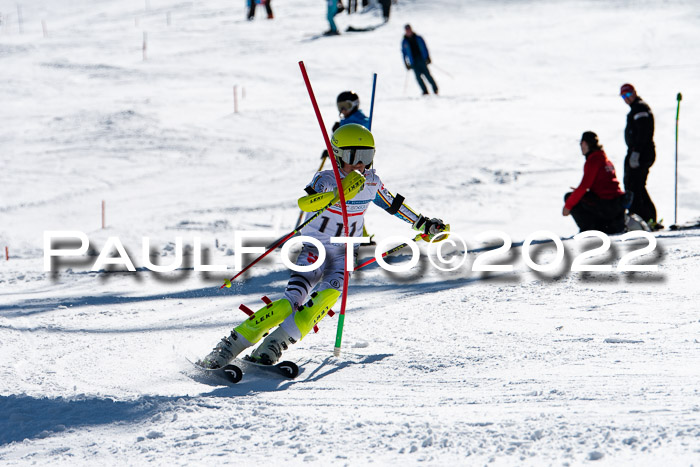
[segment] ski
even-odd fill
[[[285,361],[272,365],[266,365],[254,362],[249,356],[239,359],[237,358],[227,365],[221,368],[213,369],[202,366],[199,361],[195,362],[188,360],[195,368],[209,375],[213,375],[226,380],[231,383],[235,384],[241,381],[245,373],[258,370],[268,373],[273,373],[289,379],[293,379],[297,377],[300,370],[296,363],[289,361]]]
[[[258,369],[258,370],[276,373],[288,379],[293,379],[297,377],[300,370],[297,364],[291,361],[283,361],[273,365],[267,365],[255,362],[249,355],[240,359],[236,359],[233,361],[244,370]]]
[[[231,383],[237,383],[243,378],[243,372],[241,368],[235,365],[227,365],[221,368],[215,369],[208,368],[202,365],[198,359],[196,362],[187,359],[196,369],[208,375],[213,375],[226,380]]]
[[[674,224],[669,227],[670,231],[685,230],[700,229],[700,218],[681,224]]]
[[[380,23],[382,24],[368,26],[364,27],[355,27],[351,25],[346,28],[346,32],[368,32],[373,31],[378,28],[385,25],[387,23]]]

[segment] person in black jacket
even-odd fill
[[[624,136],[628,149],[624,164],[624,175],[623,180],[625,191],[635,193],[629,211],[638,214],[654,231],[664,227],[657,222],[656,208],[646,189],[646,183],[650,167],[654,164],[656,155],[653,139],[654,131],[654,117],[649,105],[638,96],[632,84],[625,84],[621,87],[620,95],[631,108],[627,116],[627,121]]]

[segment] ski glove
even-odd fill
[[[432,218],[430,219],[421,215],[417,221],[413,225],[414,229],[428,235],[430,240],[437,235],[442,232],[446,231],[446,226],[442,220],[437,218]]]
[[[640,153],[636,151],[631,153],[630,157],[629,164],[631,168],[635,169],[640,167]]]
[[[405,64],[407,70],[410,70],[412,67],[410,64]]]
[[[426,64],[429,64],[427,65],[431,64],[431,59],[428,57],[426,60]]]

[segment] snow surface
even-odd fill
[[[618,96],[619,85],[631,81],[656,113],[658,157],[647,186],[666,224],[673,223],[676,92],[684,92],[680,123],[679,222],[700,216],[700,161],[691,149],[699,146],[700,3],[693,1],[518,1],[400,0],[386,25],[372,32],[317,38],[327,27],[322,0],[274,1],[275,20],[244,21],[243,1],[0,0],[0,248],[8,247],[10,260],[0,260],[0,458],[3,464],[209,465],[213,463],[343,465],[700,465],[700,339],[699,292],[700,239],[697,230],[657,233],[658,248],[639,261],[658,265],[658,272],[573,273],[568,269],[581,244],[565,239],[566,262],[553,273],[535,273],[525,265],[518,245],[501,262],[516,265],[512,273],[471,273],[475,252],[457,272],[441,273],[424,260],[410,273],[388,274],[373,265],[351,280],[341,357],[332,357],[337,318],[324,319],[319,331],[286,353],[304,369],[294,382],[249,373],[237,386],[202,377],[184,359],[203,355],[246,316],[236,310],[241,302],[255,308],[261,295],[278,298],[289,274],[275,255],[231,289],[218,289],[223,279],[233,275],[233,235],[235,230],[291,230],[297,216],[296,201],[319,162],[323,143],[297,63],[304,60],[328,128],[337,117],[333,101],[340,90],[355,89],[368,113],[373,72],[379,73],[373,127],[378,149],[376,167],[390,190],[400,192],[417,211],[444,218],[475,249],[484,245],[477,235],[497,228],[519,242],[543,228],[568,239],[578,231],[570,218],[561,217],[562,196],[580,180],[583,161],[577,144],[583,130],[596,131],[622,178],[626,106]],[[407,21],[428,41],[441,94],[424,98],[401,64],[400,40]],[[89,235],[92,257],[60,262],[55,273],[43,272],[43,232],[49,230],[79,230]],[[110,236],[119,237],[139,270],[135,273],[89,272],[97,254]],[[160,275],[143,269],[141,238],[146,236],[162,265],[173,261],[176,236],[184,237],[186,266]],[[410,233],[407,225],[371,207],[367,226],[379,238]],[[229,265],[228,272],[194,273],[192,249],[195,236],[200,237],[210,263]],[[381,23],[377,9],[363,14],[338,16],[340,28]],[[632,248],[616,237],[604,263],[614,265]],[[544,245],[537,261],[548,262],[554,248]],[[233,85],[239,86],[239,113],[233,114]],[[106,202],[106,229],[101,229],[101,200]]]

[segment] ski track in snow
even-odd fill
[[[327,27],[323,1],[274,2],[275,19],[246,22],[242,5],[222,1],[66,2],[0,0],[0,248],[9,247],[10,261],[0,260],[0,459],[3,465],[47,464],[70,465],[208,465],[212,463],[342,465],[698,465],[700,457],[700,328],[698,279],[700,231],[659,232],[657,250],[641,262],[659,265],[656,272],[573,273],[567,270],[582,247],[570,238],[577,231],[571,219],[560,216],[563,193],[579,182],[583,163],[577,147],[582,130],[596,131],[622,179],[626,107],[616,94],[621,83],[632,82],[655,111],[657,158],[647,186],[666,225],[672,222],[676,91],[684,92],[680,121],[679,221],[700,216],[699,164],[689,151],[700,144],[691,124],[700,120],[697,103],[700,9],[693,1],[510,2],[400,0],[388,24],[374,31],[307,40]],[[436,272],[425,259],[410,273],[388,274],[374,265],[353,275],[340,357],[332,357],[337,317],[323,320],[318,334],[309,336],[284,355],[300,364],[303,372],[293,381],[251,373],[235,386],[200,374],[185,359],[201,356],[246,316],[237,310],[240,303],[256,308],[262,295],[278,298],[289,274],[275,256],[262,262],[229,290],[218,287],[233,272],[194,273],[193,236],[200,236],[209,263],[232,265],[234,230],[273,230],[280,235],[294,227],[297,197],[319,163],[323,143],[297,66],[304,59],[327,127],[336,119],[334,100],[339,90],[356,89],[367,113],[373,71],[379,74],[373,128],[378,147],[376,166],[384,182],[420,212],[444,218],[469,243],[468,261],[453,273]],[[406,22],[428,41],[441,96],[421,97],[414,79],[401,68],[400,40]],[[553,273],[534,273],[523,263],[521,241],[533,231],[545,229],[564,238],[566,261]],[[90,256],[43,272],[43,234],[45,230],[81,230],[91,238]],[[490,247],[477,235],[488,230],[504,230],[515,245],[499,262],[515,265],[511,273],[471,273],[472,261]],[[138,271],[89,271],[110,236],[120,237]],[[173,273],[155,274],[143,268],[141,238],[151,237],[152,259],[166,265],[174,259],[175,236],[184,237],[184,264]],[[380,237],[407,233],[407,226],[371,207],[366,225]],[[378,24],[382,19],[377,11],[337,17],[341,29]],[[612,250],[598,260],[616,267],[622,255],[634,248],[613,237]],[[540,263],[553,258],[552,244],[538,245]],[[107,201],[107,229],[100,229],[100,201]],[[240,113],[233,114],[232,85],[238,85]],[[148,37],[147,60],[141,60],[144,31]],[[44,19],[50,36],[41,37]]]

